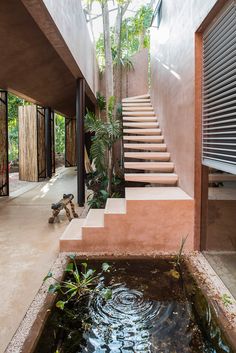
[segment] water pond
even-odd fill
[[[200,290],[196,286],[184,263],[181,266],[180,277],[173,266],[173,259],[158,258],[156,259],[139,259],[107,261],[111,266],[111,271],[104,276],[105,285],[112,289],[112,298],[106,301],[100,295],[94,295],[89,300],[85,297],[75,304],[65,306],[64,311],[54,307],[46,323],[34,353],[77,353],[81,352],[98,353],[142,353],[147,352],[154,353],[224,353],[234,353],[227,343],[223,334],[215,321],[212,312]],[[103,261],[97,260],[89,260],[88,264],[90,268],[100,269]]]

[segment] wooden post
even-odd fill
[[[76,84],[76,130],[77,144],[76,142],[77,150],[77,197],[78,203],[80,207],[84,206],[85,200],[85,178],[84,155],[84,127],[85,105],[85,82],[83,78],[78,78]]]
[[[52,177],[52,144],[51,121],[51,108],[47,107],[46,109],[45,107],[45,136],[46,154],[46,165],[47,177],[50,178]]]
[[[0,135],[1,139],[0,148],[0,196],[9,196],[9,181],[8,160],[8,96],[7,91],[0,91]]]
[[[69,118],[65,118],[65,167],[72,167],[76,166],[77,162],[76,152],[77,148],[76,143],[76,119]]]

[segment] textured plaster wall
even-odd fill
[[[170,152],[180,179],[180,185],[189,195],[194,196],[194,149],[195,143],[194,139],[195,119],[194,115],[195,103],[194,99],[195,91],[195,32],[216,2],[216,0],[163,0],[162,11],[162,19],[159,29],[152,28],[151,33],[151,90],[152,102],[154,106]]]
[[[95,49],[90,37],[85,18],[80,0],[43,0],[44,3],[52,18],[57,26],[59,31],[71,52],[87,82],[94,94],[98,89],[98,68],[95,56]]]
[[[133,69],[129,70],[128,72],[123,70],[122,77],[122,98],[133,96],[140,95],[147,93],[149,89],[148,84],[148,49],[144,49],[132,56]],[[100,92],[105,96],[105,75],[101,73],[100,78]]]

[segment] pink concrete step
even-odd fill
[[[132,100],[146,99],[150,99],[150,94],[145,94],[143,95],[134,96],[130,97],[124,98],[123,97],[122,102],[126,102]]]
[[[128,117],[124,116],[123,119],[123,121],[138,122],[155,122],[157,121],[157,117],[155,116],[151,117],[153,116],[147,117]]]
[[[151,104],[151,102],[150,98],[145,98],[147,99],[130,99],[129,101],[123,102],[122,101],[122,106],[125,102],[125,104],[136,104],[134,105],[142,103],[147,103]]]
[[[93,227],[97,228],[105,226],[104,225],[104,214],[105,210],[103,209],[90,209],[87,216],[85,221],[82,227],[82,228],[86,228],[89,227],[89,228]]]
[[[166,152],[125,152],[124,154],[125,160],[126,158],[143,159],[160,161],[169,161],[170,159],[170,153]]]
[[[128,128],[130,129],[123,129],[123,133],[126,134],[131,134],[148,135],[159,135],[161,134],[161,130],[157,128],[155,129],[156,128],[150,129],[134,129]]]
[[[159,123],[157,122],[124,122],[123,125],[124,127],[137,128],[142,128],[144,129],[157,128],[159,127]]]
[[[154,116],[155,114],[155,112],[153,111],[135,111],[129,112],[131,111],[125,111],[125,115],[128,116]]]
[[[131,103],[133,102],[128,103],[128,102],[126,103],[122,103],[122,107],[131,107],[135,106],[140,107],[152,107],[152,106],[151,102],[142,103],[141,101],[141,103],[138,101],[135,102],[137,103]]]
[[[125,149],[145,150],[148,151],[166,151],[167,149],[167,148],[166,144],[162,143],[163,144],[159,144],[153,143],[154,144],[148,143],[125,143],[124,146]]]
[[[125,198],[108,198],[106,204],[105,211],[104,215],[117,214],[125,214],[126,212],[126,202]]]
[[[125,169],[143,170],[160,172],[163,173],[169,173],[174,171],[174,163],[170,162],[125,162],[124,165]]]
[[[178,177],[176,174],[172,173],[138,173],[132,174],[134,173],[128,173],[130,174],[125,174],[125,179],[126,181],[135,182],[154,183],[155,184],[176,185],[177,181],[178,181]]]
[[[123,135],[123,140],[126,141],[144,142],[148,142],[152,143],[155,142],[159,143],[164,141],[164,137],[162,136],[149,135],[141,136],[137,136],[125,135],[124,137]]]
[[[123,112],[130,111],[154,111],[153,107],[151,105],[150,107],[148,106],[143,107],[141,106],[131,105],[133,106],[123,106],[122,109]]]

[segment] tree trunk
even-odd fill
[[[107,191],[109,195],[110,198],[112,194],[112,186],[113,170],[113,150],[112,148],[108,150],[108,186]]]
[[[113,78],[113,64],[111,47],[110,32],[109,13],[107,0],[106,0],[101,3],[102,8],[103,26],[104,41],[105,57],[105,71],[106,91],[106,101],[108,102],[110,97],[114,95]]]

